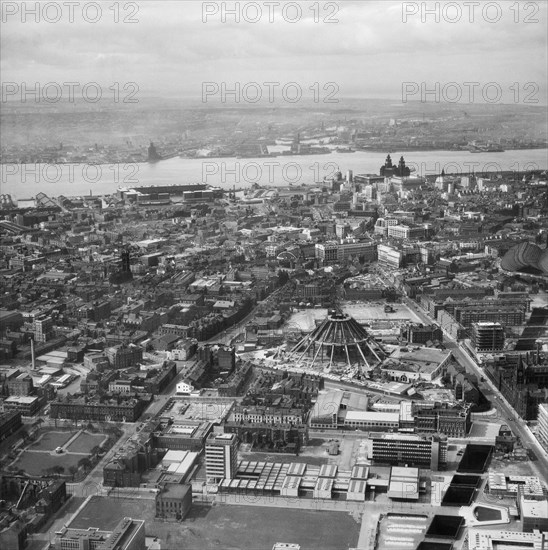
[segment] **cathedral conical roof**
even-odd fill
[[[305,357],[312,355],[312,363],[329,361],[329,365],[336,359],[341,357],[350,365],[354,362],[370,367],[381,362],[384,355],[384,351],[358,322],[348,314],[336,311],[330,310],[325,320],[310,333],[300,340],[290,353],[299,361]]]

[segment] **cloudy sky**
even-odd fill
[[[324,2],[290,2],[284,17],[281,0],[272,6],[274,23],[269,21],[269,7],[263,2],[240,2],[241,7],[251,4],[238,23],[229,14],[223,23],[221,7],[234,8],[235,2],[196,2],[187,0],[122,2],[100,1],[101,15],[92,6],[82,13],[83,2],[74,8],[72,23],[68,8],[59,0],[60,12],[51,7],[36,20],[30,13],[24,23],[21,3],[2,1],[1,64],[2,83],[97,82],[106,87],[114,83],[136,82],[141,93],[200,99],[203,82],[281,82],[296,82],[305,90],[314,83],[338,82],[338,98],[357,97],[401,99],[402,82],[449,83],[479,82],[477,101],[481,101],[481,88],[489,82],[496,82],[503,91],[503,102],[512,103],[516,97],[510,86],[517,82],[522,92],[518,98],[519,103],[529,93],[542,104],[547,104],[547,5],[545,1],[522,3],[519,13],[513,1],[479,2],[471,23],[466,2],[441,2],[440,22],[435,22],[435,15],[422,13],[424,8],[434,8],[435,2],[352,1]],[[256,5],[263,11],[258,23],[249,21],[258,15]],[[534,87],[524,88],[530,82],[538,86],[538,92]],[[206,8],[210,14],[204,22]]]

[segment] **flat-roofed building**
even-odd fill
[[[34,388],[33,381],[32,377],[28,373],[24,372],[9,380],[8,380],[7,384],[10,397],[11,396],[28,396],[32,393]]]
[[[425,437],[409,434],[385,434],[371,437],[370,458],[374,464],[408,466],[413,466],[438,470],[444,468],[447,462],[447,439],[435,436]]]
[[[371,240],[363,241],[359,241],[355,239],[343,239],[338,247],[338,258],[339,262],[344,262],[354,258],[361,258],[366,263],[367,263],[377,260],[377,243]]]
[[[77,529],[64,527],[63,530],[56,532],[58,544],[60,550],[99,550],[100,546],[105,542],[110,535],[110,531],[103,531],[94,527],[89,527],[86,529]]]
[[[393,379],[405,382],[420,380],[431,381],[442,375],[444,369],[449,363],[453,353],[432,348],[422,348],[412,351],[406,351],[402,349],[396,349],[382,366],[383,370],[389,374]]]
[[[179,520],[183,519],[188,513],[192,505],[192,492],[190,484],[170,483],[165,483],[161,490],[156,496],[156,517],[173,518]]]
[[[378,261],[380,263],[391,267],[398,268],[402,266],[403,262],[404,255],[402,251],[398,249],[388,245],[379,244],[377,247]]]
[[[0,326],[2,331],[7,330],[15,331],[19,329],[24,323],[23,316],[20,312],[16,311],[11,311],[0,309]]]
[[[413,422],[415,432],[420,433],[435,433],[444,434],[450,437],[465,437],[469,432],[471,425],[471,408],[470,404],[460,404],[452,405],[446,402],[413,402],[412,407]]]
[[[160,479],[166,479],[172,482],[183,483],[188,479],[193,470],[196,463],[197,463],[199,454],[195,452],[187,451],[168,451],[162,460],[162,464],[163,474]],[[173,459],[172,452],[182,456],[176,460]]]
[[[387,233],[388,237],[400,239],[422,239],[425,235],[425,228],[419,226],[397,225],[392,225],[387,228]]]
[[[160,423],[154,433],[154,443],[157,448],[161,448],[173,450],[201,452],[213,427],[213,423],[190,420],[175,421],[173,425],[167,417],[164,422]]]
[[[272,424],[303,424],[305,417],[305,410],[300,408],[263,407],[257,406],[234,406],[228,419],[229,422],[269,423]]]
[[[471,324],[471,342],[476,352],[480,353],[500,351],[504,349],[505,338],[503,326],[499,323],[481,322]]]
[[[354,392],[348,391],[333,390],[319,393],[313,408],[310,414],[310,423],[312,427],[319,428],[336,428],[340,425],[344,424],[345,415],[350,411],[365,411],[368,407],[368,397]]]
[[[503,497],[514,498],[521,496],[530,500],[544,500],[545,496],[545,489],[540,479],[535,476],[523,476],[511,475],[507,476],[502,472],[496,472],[490,471],[488,474],[488,493]]]
[[[236,476],[237,466],[237,453],[238,439],[236,434],[224,433],[222,434],[211,434],[206,443],[205,450],[206,474],[208,478],[214,480],[231,479]]]
[[[315,255],[318,260],[324,264],[330,264],[338,262],[338,243],[335,241],[328,241],[324,243],[319,243],[315,245]]]
[[[132,388],[132,384],[130,380],[114,380],[109,383],[109,391],[115,393],[131,393]]]
[[[419,468],[397,467],[392,467],[390,474],[388,493],[389,498],[401,500],[419,500]]]
[[[34,339],[38,342],[45,342],[51,339],[53,335],[53,321],[51,317],[45,317],[41,319],[36,319],[34,322]]]
[[[394,218],[378,218],[375,223],[374,229],[374,233],[380,235],[387,236],[388,235],[388,231],[390,227],[397,226],[399,223],[398,219]]]
[[[144,520],[139,520],[125,517],[120,521],[106,541],[101,544],[97,550],[145,550],[145,524]]]
[[[34,416],[40,409],[44,400],[36,396],[11,396],[4,400],[4,411],[16,411],[20,412],[22,416]]]
[[[347,411],[344,421],[344,426],[350,428],[376,431],[391,430],[397,430],[399,427],[399,413],[367,411]]]
[[[544,550],[546,547],[546,534],[537,530],[530,533],[526,532],[512,531],[505,531],[498,529],[485,529],[485,527],[474,528],[468,528],[468,546],[469,550],[497,550],[511,548],[514,550]]]
[[[522,523],[522,528],[524,532],[530,532],[537,530],[545,532],[548,531],[548,501],[545,497],[543,500],[532,499],[522,496],[519,501],[519,505],[521,513]]]

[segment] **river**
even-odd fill
[[[336,172],[352,170],[354,174],[367,173],[377,174],[386,157],[383,152],[360,151],[352,153],[333,152],[329,154],[298,156],[281,156],[270,158],[254,158],[191,159],[178,157],[154,163],[103,165],[88,165],[84,164],[30,165],[0,164],[0,190],[2,194],[9,194],[14,199],[30,198],[41,192],[53,197],[61,195],[72,197],[92,194],[100,195],[113,193],[119,187],[125,186],[186,184],[203,183],[228,189],[248,187],[255,183],[266,185],[312,184],[332,175]],[[407,165],[415,169],[415,173],[421,175],[439,174],[444,169],[446,173],[457,173],[511,171],[519,171],[548,168],[548,149],[532,149],[528,150],[515,150],[496,153],[471,153],[464,151],[411,151],[403,153]],[[394,162],[398,161],[401,154],[396,152],[391,155]]]

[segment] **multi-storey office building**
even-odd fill
[[[437,470],[441,469],[446,465],[447,459],[447,439],[436,436],[422,437],[417,435],[395,434],[383,434],[371,438],[371,450],[370,455],[373,463],[394,466],[413,466]]]
[[[221,434],[211,434],[206,443],[205,450],[206,472],[207,478],[212,480],[231,479],[235,477],[237,465],[237,451],[238,439],[235,434],[227,433]]]
[[[476,353],[503,351],[504,348],[505,338],[503,326],[499,323],[481,322],[473,323],[471,327],[471,341]]]

